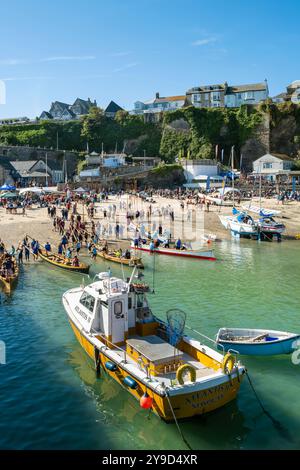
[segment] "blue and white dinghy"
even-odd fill
[[[273,330],[251,329],[227,328],[221,328],[218,333],[216,339],[219,349],[231,350],[243,355],[257,355],[261,356],[268,355],[273,355],[288,354],[292,353],[295,349],[300,348],[300,334],[296,334],[292,333]]]

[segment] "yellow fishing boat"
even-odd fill
[[[85,263],[81,262],[80,261],[79,266],[74,266],[72,265],[70,260],[69,260],[63,256],[56,254],[50,253],[45,250],[41,249],[39,249],[39,254],[40,258],[49,263],[57,267],[74,272],[84,273],[88,273],[89,271],[90,266]]]
[[[140,269],[144,269],[144,266],[141,257],[133,256],[131,253],[131,258],[129,259],[124,257],[116,256],[115,252],[113,252],[105,253],[107,252],[98,248],[97,249],[97,254],[104,259],[110,261],[132,267],[136,266]]]
[[[12,258],[13,266],[13,271],[12,273],[8,273],[4,265],[6,257],[6,255],[2,255],[0,259],[0,282],[3,286],[3,288],[4,292],[10,294],[15,286],[17,282],[19,274],[19,268],[16,260],[13,256]]]
[[[220,408],[236,398],[246,368],[232,355],[218,352],[202,342],[183,334],[184,325],[178,312],[167,312],[168,324],[153,315],[146,296],[148,288],[141,283],[134,282],[134,270],[130,279],[126,281],[110,276],[110,273],[100,273],[92,284],[68,290],[63,296],[63,304],[72,328],[79,342],[95,364],[97,370],[104,369],[108,375],[117,382],[139,401],[142,408],[150,409],[164,420],[169,421],[201,415]]]

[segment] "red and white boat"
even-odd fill
[[[200,251],[194,250],[186,249],[166,248],[162,246],[157,247],[153,249],[150,249],[150,244],[140,244],[137,248],[132,242],[132,249],[146,252],[150,253],[154,253],[163,255],[178,256],[188,258],[203,259],[211,261],[216,261],[216,257],[214,255],[213,250],[198,250]]]

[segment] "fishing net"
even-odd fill
[[[171,309],[166,312],[167,320],[167,332],[169,341],[172,346],[176,347],[182,338],[184,332],[186,319],[186,313],[179,309]]]

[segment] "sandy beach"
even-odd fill
[[[174,235],[183,237],[187,240],[199,239],[203,233],[214,233],[218,239],[228,239],[231,235],[222,227],[218,215],[226,215],[231,213],[231,207],[210,206],[209,212],[193,205],[185,205],[184,211],[180,206],[181,201],[167,198],[155,197],[156,202],[152,204],[151,228],[158,227],[159,222],[165,229],[172,231]],[[47,209],[35,206],[27,211],[24,217],[19,209],[19,214],[8,214],[4,208],[0,208],[0,237],[9,248],[12,244],[16,247],[26,234],[39,240],[42,244],[48,241],[56,248],[60,235],[52,229],[52,221],[47,213]],[[127,232],[126,216],[127,208],[120,208],[120,199],[112,195],[109,200],[95,205],[96,209],[94,222],[111,227],[112,234],[109,238],[125,247],[128,239],[132,238],[133,232]],[[286,225],[285,237],[294,237],[300,233],[300,203],[293,201],[278,205],[276,200],[270,199],[262,200],[262,206],[266,208],[280,210],[281,212],[277,219]],[[122,197],[123,206],[129,206],[132,211],[140,210],[146,213],[149,209],[150,203],[135,197],[126,195]],[[159,218],[157,209],[171,207],[174,211],[175,219],[172,226],[169,216]],[[103,212],[104,207],[108,212],[114,203],[117,208],[115,218],[103,218]],[[114,228],[117,221],[122,227],[121,240],[115,241]],[[83,214],[83,206],[79,204],[78,211],[89,225],[86,208]],[[258,201],[253,200],[253,205],[258,204]],[[60,215],[59,207],[56,214]],[[146,222],[144,226],[149,226]]]

